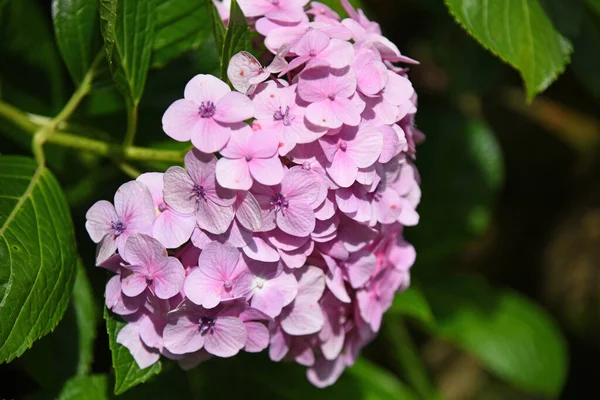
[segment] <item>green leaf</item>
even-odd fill
[[[155,33],[156,11],[157,0],[121,0],[117,2],[116,17],[114,28],[114,48],[111,71],[116,84],[123,95],[134,105],[139,104],[144,88],[150,63]]]
[[[97,23],[96,0],[52,0],[52,14],[56,38],[59,49],[70,73],[76,85],[81,83],[91,64],[96,52],[94,46]]]
[[[404,384],[393,375],[375,364],[363,358],[358,360],[354,366],[350,367],[347,371],[347,379],[355,380],[361,388],[363,388],[361,399],[366,400],[382,400],[391,399],[406,400],[417,399],[417,396]],[[335,384],[331,389],[335,391]]]
[[[569,61],[569,56],[572,50],[571,43],[555,29],[538,0],[515,0],[495,1],[465,0],[445,0],[450,11],[460,25],[464,27],[468,32],[486,48],[519,71],[525,83],[529,100],[533,99],[537,94],[545,90],[564,70]]]
[[[567,356],[565,340],[557,326],[547,313],[535,304],[513,291],[501,291],[489,286],[485,281],[475,276],[464,275],[429,283],[425,290],[437,322],[436,335],[453,342],[471,354],[493,373],[520,389],[531,392],[549,395],[558,395],[564,384],[567,371]]]
[[[76,377],[68,381],[65,385],[58,398],[58,400],[109,400],[108,391],[108,377],[105,375],[93,375]]]
[[[77,375],[86,375],[91,371],[94,349],[94,343],[96,336],[97,329],[97,324],[99,320],[98,305],[95,300],[90,283],[81,260],[78,261],[77,268],[77,272],[75,284],[73,291],[73,302],[78,330],[78,345],[79,349],[78,353],[79,357],[77,371]]]
[[[328,6],[333,10],[336,12],[343,18],[347,15],[342,5],[340,0],[320,0],[320,2]],[[355,9],[361,8],[364,9],[364,7],[361,0],[349,0],[352,6],[353,5]]]
[[[26,157],[2,156],[0,160],[0,299],[0,362],[8,362],[24,353],[35,341],[53,330],[61,319],[70,299],[76,272],[76,245],[71,217],[66,200],[58,183],[50,171],[43,167],[38,167],[34,161]]]
[[[97,6],[100,18],[100,23],[101,33],[104,40],[104,46],[108,62],[112,65],[113,54],[115,42],[115,32],[118,0],[97,0]]]
[[[600,1],[596,0],[588,0],[588,7],[590,12],[586,13],[583,19],[583,23],[581,28],[581,32],[574,41],[574,45],[577,51],[573,53],[571,68],[581,83],[582,87],[587,90],[598,99],[600,99],[600,81],[597,77],[600,66]]]
[[[210,19],[212,23],[213,35],[216,45],[217,50],[217,54],[222,58],[222,52],[226,34],[226,27],[221,19],[213,0],[205,0],[207,4]]]
[[[55,398],[60,391],[65,381],[71,379],[75,376],[84,376],[90,372],[93,360],[94,342],[96,335],[99,315],[93,294],[81,260],[77,264],[77,271],[72,300],[62,319],[52,334],[41,339],[18,361],[23,370],[43,389],[47,398]],[[51,365],[54,367],[49,369],[47,365]]]
[[[118,395],[123,393],[141,383],[145,382],[153,376],[159,374],[162,368],[162,364],[160,360],[155,364],[145,369],[140,369],[127,348],[116,342],[117,336],[119,332],[126,324],[118,317],[113,315],[105,308],[104,313],[104,317],[109,338],[109,345],[112,355],[112,361],[115,374],[115,380],[114,393]]]
[[[397,295],[396,296],[393,304],[389,311],[392,314],[412,317],[428,326],[435,322],[430,306],[422,292],[414,286],[411,286],[405,291]]]
[[[209,12],[207,6],[206,0],[161,0],[157,7],[156,31],[152,59],[152,67],[162,67],[172,60],[191,50],[197,50],[209,38],[212,32]]]
[[[223,44],[221,56],[221,79],[227,82],[227,69],[231,58],[237,53],[243,50],[247,51],[251,51],[250,32],[244,15],[236,0],[232,0],[231,6],[231,10],[226,33]]]

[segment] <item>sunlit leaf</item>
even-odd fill
[[[446,4],[457,21],[477,40],[485,47],[518,70],[521,74],[525,83],[529,99],[546,89],[564,70],[569,61],[569,56],[572,50],[571,43],[557,31],[541,6],[538,0],[517,0],[495,1],[465,0],[445,0]]]

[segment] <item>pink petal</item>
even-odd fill
[[[116,212],[123,220],[127,226],[127,230],[134,232],[151,234],[151,226],[154,220],[155,214],[152,197],[148,189],[143,183],[135,181],[131,181],[122,185],[117,191],[114,198],[115,202],[115,208]]]
[[[276,155],[278,149],[279,143],[277,136],[271,133],[258,131],[260,132],[256,132],[250,137],[248,145],[248,154],[255,158],[270,158]]]
[[[202,118],[198,124],[197,129],[192,132],[191,137],[192,144],[200,151],[206,153],[212,153],[217,152],[223,148],[229,140],[231,132],[231,127],[220,123],[212,118]]]
[[[95,203],[86,213],[86,228],[90,236],[94,243],[100,242],[105,235],[114,232],[111,225],[113,221],[117,221],[118,217],[114,207],[109,201],[102,200]]]
[[[250,173],[255,180],[262,184],[270,186],[280,184],[284,175],[283,167],[278,157],[273,157],[271,158],[253,158],[249,163]]]
[[[156,218],[153,225],[152,236],[158,240],[167,248],[177,248],[181,246],[189,240],[196,225],[196,219],[194,215],[181,215],[174,211],[169,209],[159,214]]]
[[[274,262],[279,261],[280,257],[278,252],[263,239],[254,235],[252,242],[242,249],[245,255],[252,259],[257,261],[268,262]]]
[[[275,288],[265,288],[256,290],[252,298],[251,302],[251,306],[256,309],[263,312],[267,315],[273,318],[277,317],[281,313],[283,306],[284,298],[283,300],[283,295],[280,291]]]
[[[346,67],[351,63],[354,56],[354,49],[349,42],[337,39],[331,39],[329,45],[319,54],[318,59],[326,61],[332,68],[338,69]]]
[[[250,99],[241,93],[231,92],[227,94],[216,103],[216,112],[213,118],[217,121],[224,123],[235,123],[242,122],[253,117],[255,112],[254,105]]]
[[[352,141],[348,143],[347,153],[355,162],[359,168],[365,168],[370,166],[375,163],[381,154],[383,147],[383,137],[381,133],[377,128],[370,124],[361,124],[355,137]]]
[[[359,258],[354,261],[348,265],[347,270],[349,280],[353,288],[358,288],[363,286],[369,279],[375,271],[376,267],[376,257],[371,253],[367,252],[359,253]]]
[[[201,118],[198,113],[199,108],[199,104],[193,101],[185,99],[180,99],[171,104],[162,117],[162,126],[165,133],[170,137],[178,141],[183,142],[190,140],[192,132],[196,132],[200,130]]]
[[[121,288],[124,294],[129,297],[133,297],[137,296],[143,292],[147,287],[146,276],[141,274],[136,273],[132,273],[122,280],[121,284]]]
[[[240,258],[240,253],[234,246],[224,245],[217,243],[211,243],[201,252],[199,259],[199,265],[205,267],[203,270],[207,275],[216,280],[226,277],[231,277],[236,268]]]
[[[246,352],[255,353],[261,352],[267,348],[269,344],[269,332],[267,327],[263,323],[259,322],[244,322],[247,332],[247,340],[244,349]]]
[[[203,102],[211,102],[216,103],[224,96],[231,91],[228,85],[214,76],[199,74],[192,78],[185,87],[184,95],[185,99],[191,100],[198,104],[198,106]]]
[[[195,304],[203,306],[204,308],[211,309],[217,306],[221,301],[223,289],[223,281],[220,279],[214,279],[205,273],[206,267],[200,263],[201,267],[193,270],[187,277],[184,284],[184,291],[187,298]]]
[[[343,272],[341,268],[335,267],[333,273],[331,271],[327,276],[326,280],[326,284],[328,288],[334,295],[339,300],[344,303],[351,303],[351,299],[346,289],[345,282],[343,278]]]
[[[282,231],[294,236],[305,237],[309,235],[314,230],[315,222],[314,212],[311,206],[303,203],[293,203],[283,212],[279,212],[277,215],[277,225]]]
[[[282,183],[282,192],[286,195],[290,202],[290,205],[301,203],[313,205],[319,195],[321,187],[321,183],[316,175],[310,171],[306,171],[301,167],[293,167],[288,170]]]
[[[332,163],[326,169],[328,173],[335,183],[344,188],[350,187],[355,182],[358,171],[358,168],[352,157],[349,155],[348,151],[339,151],[336,152]]]
[[[175,320],[168,323],[163,332],[163,340],[165,348],[174,354],[183,354],[196,352],[204,346],[205,342],[205,336],[202,335],[198,326],[198,321],[194,321],[187,317],[180,317]]]
[[[207,352],[219,357],[231,357],[237,354],[245,346],[247,338],[247,332],[245,326],[238,318],[232,317],[218,317],[215,322],[214,331],[206,335],[204,347]]]
[[[180,292],[183,286],[185,275],[185,271],[182,264],[177,258],[169,257],[166,265],[162,269],[158,270],[154,278],[154,291],[157,297],[161,299],[168,299]]]
[[[216,204],[209,200],[202,200],[198,202],[197,221],[199,227],[209,232],[217,235],[226,232],[234,218],[234,214],[233,207],[224,207]]]
[[[307,370],[307,378],[313,385],[319,388],[324,388],[333,385],[339,378],[342,374],[345,368],[345,365],[343,357],[339,357],[333,361],[329,361],[323,358],[318,359],[312,367]]]
[[[271,327],[271,335],[269,351],[269,356],[271,360],[277,362],[282,360],[286,356],[290,349],[290,338],[282,330],[279,326],[274,327],[276,328]]]
[[[312,123],[318,126],[332,129],[336,129],[341,127],[343,123],[337,118],[335,108],[334,102],[328,99],[311,103],[306,110],[306,118]]]
[[[299,302],[296,301],[286,308],[281,315],[281,328],[288,334],[295,336],[307,335],[316,333],[322,328],[324,321],[324,317],[318,302],[311,303]]]
[[[294,273],[298,282],[298,295],[296,299],[299,302],[309,303],[316,302],[320,299],[325,289],[325,277],[324,273],[319,267],[310,266],[302,270],[295,270]]]
[[[250,139],[252,135],[252,130],[249,126],[245,125],[243,128],[233,131],[227,144],[224,148],[220,150],[220,153],[223,157],[233,159],[244,158],[248,153],[248,144]]]
[[[232,159],[222,158],[217,162],[216,175],[218,183],[225,188],[243,190],[249,190],[251,187],[253,182],[249,167],[248,161],[244,158]]]
[[[242,226],[250,231],[258,231],[262,225],[262,215],[260,207],[255,197],[249,192],[245,192],[238,195],[234,208],[235,208],[236,219]]]
[[[139,326],[130,322],[122,328],[118,333],[116,341],[126,347],[127,347],[140,369],[144,369],[152,365],[158,361],[160,357],[160,354],[144,345],[140,338],[139,331]]]
[[[193,214],[196,210],[196,199],[190,196],[194,184],[185,169],[175,166],[176,167],[171,167],[165,172],[164,179],[164,198],[166,203],[176,211],[186,214]]]
[[[125,246],[124,252],[122,255],[123,259],[130,264],[135,265],[143,266],[145,271],[151,271],[155,267],[161,267],[167,262],[167,253],[163,245],[157,240],[149,236],[141,234],[134,234],[129,237]]]
[[[318,30],[312,29],[307,32],[294,47],[295,53],[299,56],[310,56],[312,52],[312,54],[318,54],[324,50],[329,45],[330,39],[328,35]]]

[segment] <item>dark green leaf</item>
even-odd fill
[[[513,0],[484,2],[479,0],[445,0],[446,4],[457,21],[475,38],[485,47],[518,70],[521,74],[526,86],[529,100],[546,89],[564,70],[569,61],[569,56],[572,50],[571,43],[557,31],[537,0]]]
[[[600,99],[600,79],[598,79],[598,71],[600,68],[600,1],[594,0],[588,0],[590,11],[584,17],[581,32],[574,41],[574,45],[577,51],[572,54],[572,69],[584,88],[597,98]]]
[[[215,5],[212,0],[205,0],[207,4],[210,19],[212,23],[213,35],[216,45],[217,50],[217,54],[222,58],[222,52],[226,34],[226,27],[221,19],[217,9]]]
[[[320,2],[328,6],[336,12],[343,18],[347,15],[342,5],[340,0],[321,0]],[[349,1],[356,9],[360,8],[364,9],[364,7],[361,0],[350,0]]]
[[[478,277],[464,275],[428,284],[425,290],[437,322],[436,334],[445,339],[453,342],[471,354],[493,373],[517,387],[526,391],[550,395],[558,395],[565,381],[567,369],[567,356],[565,340],[555,323],[546,312],[525,298],[514,292],[496,290]]]
[[[404,384],[393,375],[375,364],[363,358],[358,360],[355,365],[347,370],[348,379],[355,380],[363,390],[362,400],[381,400],[390,399],[406,400],[417,399],[416,395]],[[335,385],[331,390],[335,390]]]
[[[75,284],[73,291],[73,302],[78,330],[78,350],[79,357],[77,371],[77,375],[85,375],[90,372],[93,360],[94,345],[97,329],[97,324],[99,320],[98,306],[95,301],[91,286],[86,273],[85,268],[80,259],[77,265],[77,274]]]
[[[19,361],[20,365],[28,374],[44,391],[47,397],[56,397],[65,382],[75,376],[83,376],[90,372],[93,360],[94,344],[99,314],[97,310],[93,295],[83,264],[79,261],[77,265],[77,271],[72,300],[63,318],[51,335],[45,337],[37,342]],[[54,367],[49,369],[47,365],[51,365]]]
[[[117,86],[124,96],[134,105],[138,105],[143,92],[150,63],[154,41],[155,29],[157,0],[120,0],[117,5],[117,12],[114,30],[114,49],[112,61],[112,73]]]
[[[100,25],[102,36],[104,40],[104,46],[108,62],[112,63],[113,54],[115,42],[115,32],[118,0],[97,0],[97,6],[100,18]]]
[[[66,200],[58,183],[50,171],[43,167],[38,168],[33,160],[23,157],[1,156],[0,161],[0,295],[0,362],[8,362],[24,353],[35,341],[53,330],[61,319],[70,299],[76,272],[76,246],[71,218]]]
[[[244,15],[236,0],[232,0],[230,16],[222,50],[221,61],[221,79],[225,81],[227,80],[227,70],[229,62],[233,55],[243,50],[247,51],[251,50],[250,32]]]
[[[52,5],[52,12],[55,34],[59,49],[70,73],[77,86],[82,81],[89,68],[96,53],[94,42],[97,24],[96,0],[53,0]]]
[[[210,36],[212,32],[209,12],[208,12],[206,0],[161,0],[157,7],[157,12],[156,31],[153,51],[152,62],[152,67],[162,67],[170,61],[188,51],[198,49]]]
[[[88,376],[82,376],[73,378],[66,383],[57,400],[109,400],[108,391],[108,377],[105,375],[90,375]]]
[[[397,295],[391,308],[389,311],[392,314],[407,316],[414,318],[428,326],[434,323],[434,320],[432,312],[427,300],[419,289],[413,286],[411,286],[408,290]]]
[[[126,324],[117,316],[112,315],[106,308],[104,314],[109,341],[109,345],[112,355],[112,361],[115,374],[115,381],[114,392],[116,395],[123,393],[141,383],[145,382],[153,376],[161,372],[162,366],[161,361],[145,369],[140,369],[127,348],[116,342],[117,336],[119,332]]]

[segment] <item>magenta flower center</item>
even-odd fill
[[[204,199],[205,197],[205,190],[202,185],[196,184],[195,184],[192,189],[192,193],[196,198],[197,200]]]
[[[330,94],[327,96],[329,100],[334,101],[335,101],[336,97],[336,95],[337,94],[333,93],[331,94]]]
[[[275,121],[283,121],[284,126],[290,126],[292,122],[293,118],[291,117],[290,116],[289,112],[290,108],[291,107],[287,106],[285,112],[283,112],[281,107],[274,113],[273,117]]]
[[[340,141],[338,145],[339,149],[343,151],[346,151],[347,149],[347,142],[343,140],[340,140]]]
[[[231,290],[233,286],[231,280],[227,279],[223,282],[223,286],[226,291],[230,291]]]
[[[199,108],[198,112],[202,119],[203,118],[209,118],[213,117],[216,112],[216,105],[211,101],[207,101],[209,102],[202,102]]]
[[[161,213],[167,210],[168,208],[168,206],[163,202],[161,202],[158,206],[159,213],[160,211]]]
[[[209,333],[213,334],[212,333],[214,332],[215,324],[215,320],[214,318],[206,317],[202,317],[199,321],[198,326],[199,324],[199,329],[202,335]]]
[[[111,227],[114,231],[114,234],[117,236],[121,234],[126,230],[127,226],[127,224],[120,219],[116,221],[111,221]]]
[[[310,50],[309,54],[311,57],[315,57],[317,54],[315,50]]]
[[[279,193],[272,196],[270,204],[274,207],[276,213],[277,212],[282,211],[283,214],[283,210],[288,208],[289,206],[289,202],[284,194],[280,193]]]
[[[303,161],[302,168],[305,170],[309,171],[311,170],[311,166],[309,161],[305,161],[304,163]]]
[[[270,0],[270,1],[273,5],[278,6],[280,2],[280,0]]]

